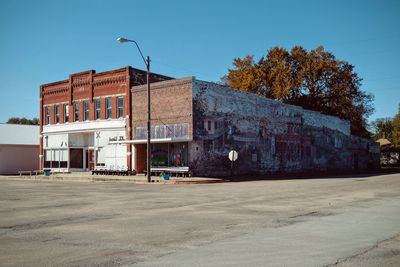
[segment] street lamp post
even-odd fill
[[[146,66],[147,70],[147,123],[147,180],[150,184],[151,180],[151,168],[150,170],[151,162],[151,145],[150,141],[151,135],[151,118],[150,97],[150,58],[148,55],[146,60],[141,51],[139,46],[136,41],[123,38],[122,39],[121,37],[116,40],[121,43],[130,42],[134,43],[138,49],[141,56]]]

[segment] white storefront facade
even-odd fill
[[[54,172],[83,172],[101,168],[112,170],[127,170],[127,145],[120,143],[126,140],[126,118],[115,119],[91,121],[77,122],[60,124],[44,125],[42,133],[43,143],[43,168],[50,169]]]

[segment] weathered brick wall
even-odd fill
[[[229,150],[234,149],[239,152],[239,158],[235,165],[234,172],[243,174],[256,173],[284,173],[308,171],[324,171],[358,169],[363,169],[378,165],[376,154],[370,153],[371,147],[375,145],[368,140],[350,135],[350,125],[348,121],[344,121],[332,116],[328,116],[296,106],[285,104],[253,94],[239,92],[217,84],[194,80],[193,85],[193,120],[194,128],[193,141],[190,148],[191,167],[197,175],[225,175],[230,173],[230,163],[227,157]]]
[[[192,78],[187,78],[183,79],[166,81],[159,83],[151,83],[151,119],[152,127],[157,125],[185,123],[189,124],[189,137],[192,138]],[[147,88],[146,84],[141,86],[136,86],[132,88],[132,121],[133,135],[135,135],[135,127],[146,127],[147,123]]]

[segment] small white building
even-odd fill
[[[21,125],[0,123],[0,175],[18,174],[18,171],[30,171],[39,169],[38,158],[39,160],[39,133],[40,131],[39,126],[33,125]]]

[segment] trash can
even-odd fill
[[[44,176],[50,176],[51,172],[51,170],[49,169],[45,169],[43,170]]]
[[[171,174],[169,173],[164,173],[162,176],[163,180],[170,180],[170,178]]]

